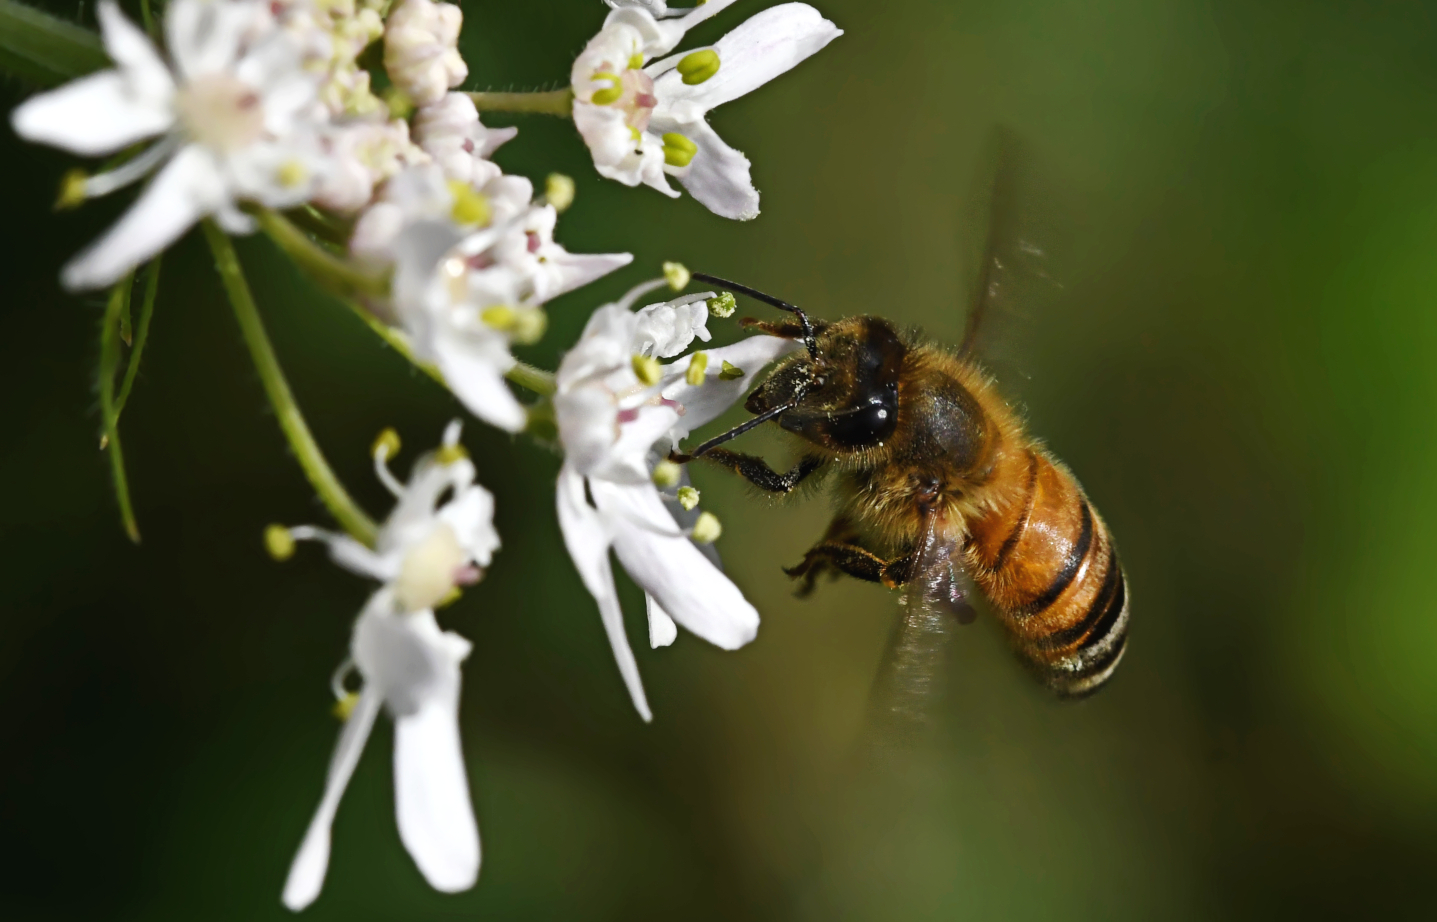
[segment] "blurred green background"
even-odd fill
[[[1437,382],[1437,13],[1420,2],[824,1],[818,6],[848,33],[796,72],[713,114],[718,131],[752,158],[765,213],[750,225],[722,222],[694,203],[599,180],[570,124],[530,116],[496,159],[509,170],[574,175],[579,195],[559,234],[572,251],[633,250],[636,267],[552,304],[552,334],[528,357],[551,364],[594,306],[674,259],[775,292],[828,317],[875,311],[956,342],[983,228],[969,198],[992,124],[1006,123],[1026,142],[1055,285],[1024,340],[1031,425],[1078,474],[1119,540],[1136,603],[1129,654],[1110,688],[1077,706],[1055,703],[1017,667],[988,619],[961,633],[950,703],[931,752],[885,769],[857,768],[851,753],[896,605],[882,589],[842,582],[799,602],[777,565],[794,562],[827,522],[822,498],[777,506],[713,471],[699,474],[730,571],[766,618],[757,643],[725,654],[685,634],[670,650],[646,650],[641,594],[624,583],[629,626],[657,719],[647,727],[632,712],[591,602],[563,552],[551,504],[557,457],[472,423],[465,437],[497,502],[504,547],[488,579],[443,616],[475,644],[464,674],[463,737],[486,856],[479,886],[458,897],[430,892],[401,848],[392,820],[388,726],[382,721],[340,811],[328,884],[308,919],[874,919],[1433,918],[1430,873],[1437,855],[1437,626],[1431,594]],[[143,545],[125,541],[111,499],[93,382],[101,299],[58,292],[58,265],[117,213],[117,201],[58,216],[49,207],[66,158],[2,135],[8,233],[4,274],[0,668],[0,914],[6,918],[277,919],[284,872],[316,802],[336,731],[327,684],[368,587],[310,549],[280,567],[260,549],[264,524],[325,521],[280,438],[200,242],[191,235],[168,258],[150,346],[123,428]],[[379,428],[396,425],[412,452],[433,441],[458,406],[255,239],[240,245],[277,348],[315,431],[346,481],[373,511],[386,508],[365,453]],[[464,3],[469,89],[557,86],[606,11],[598,0]],[[708,42],[765,4],[746,0],[695,35]],[[27,91],[7,82],[7,108]]]

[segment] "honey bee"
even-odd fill
[[[907,612],[893,653],[895,678],[917,696],[933,680],[934,656],[924,645],[924,635],[948,632],[955,620],[972,620],[966,600],[969,582],[985,595],[1023,660],[1043,683],[1064,699],[1088,696],[1109,681],[1126,649],[1130,599],[1112,535],[1072,473],[1025,430],[1023,422],[970,352],[974,316],[963,348],[954,353],[873,315],[828,322],[812,318],[792,304],[724,279],[694,272],[696,280],[758,299],[794,316],[790,321],[743,320],[744,327],[799,341],[805,347],[786,356],[745,401],[753,419],[672,459],[683,463],[698,457],[737,473],[762,490],[784,495],[818,472],[830,469],[836,478],[837,512],[827,532],[788,573],[806,594],[825,571],[904,589]],[[778,473],[761,458],[719,446],[768,420],[799,438],[804,453],[793,469]]]

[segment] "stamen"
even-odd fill
[[[686,85],[696,85],[704,82],[716,74],[720,67],[720,58],[715,49],[705,49],[687,54],[678,62],[676,69],[682,76],[682,82]]]
[[[618,302],[621,307],[627,310],[632,308],[633,304],[641,297],[668,284],[667,279],[659,278],[642,283],[629,290]]]
[[[387,462],[389,458],[397,454],[400,449],[400,439],[394,428],[386,428],[379,435],[373,444],[371,451],[376,477],[396,498],[404,496],[404,485],[390,472]]]
[[[700,494],[699,490],[691,486],[686,485],[679,488],[677,492],[677,499],[679,503],[686,511],[690,511],[698,506],[700,499]]]
[[[727,318],[733,315],[736,309],[736,297],[730,292],[725,291],[707,301],[707,306],[711,315],[718,318]]]
[[[686,383],[696,387],[702,385],[708,365],[708,355],[702,351],[692,354],[685,376]]]
[[[727,381],[739,379],[746,373],[726,360],[723,361],[719,375],[720,380]]]
[[[572,205],[576,192],[575,182],[571,177],[560,173],[550,173],[546,179],[545,190],[545,199],[547,203],[555,208],[556,212],[563,213]]]
[[[278,524],[270,524],[264,531],[264,543],[267,551],[274,560],[282,562],[291,558],[295,550],[295,540],[290,530]]]
[[[720,521],[713,513],[705,511],[697,519],[690,533],[692,540],[700,544],[710,544],[717,540],[722,534],[722,527]]]
[[[647,386],[652,386],[658,384],[662,377],[662,369],[658,360],[650,356],[634,355],[631,360],[632,367],[640,382]]]
[[[356,695],[346,687],[346,679],[355,672],[355,664],[352,658],[346,657],[332,675],[331,680],[331,690],[337,702]]]
[[[680,291],[689,285],[691,276],[690,272],[682,263],[665,261],[662,265],[662,272],[670,287],[675,291]]]
[[[453,199],[451,217],[456,224],[465,225],[485,225],[489,223],[492,213],[488,199],[466,183],[456,180],[449,180],[447,184]]]
[[[682,134],[672,132],[662,135],[663,149],[666,164],[675,167],[685,167],[689,165],[698,150],[697,145]]]
[[[160,140],[128,161],[108,172],[94,175],[85,180],[84,194],[87,199],[102,196],[137,181],[150,172],[177,149],[179,142],[173,135]]]
[[[681,466],[666,459],[659,462],[655,467],[651,477],[653,483],[661,489],[668,489],[678,484],[681,477]]]

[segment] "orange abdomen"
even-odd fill
[[[1012,501],[988,515],[970,520],[966,555],[969,571],[1017,642],[1019,652],[1053,690],[1066,697],[1083,696],[1097,690],[1111,676],[1125,649],[1129,603],[1126,583],[1111,536],[1074,477],[1062,465],[1034,447],[1010,462],[1027,466],[1020,476],[1027,489],[1013,493]]]

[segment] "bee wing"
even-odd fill
[[[958,626],[972,622],[974,612],[968,601],[973,591],[956,558],[960,549],[957,541],[948,536],[937,515],[928,516],[900,602],[900,615],[874,683],[870,706],[869,735],[877,745],[887,748],[907,748],[926,736],[944,697],[951,647]]]
[[[1053,308],[1063,287],[1056,279],[1047,248],[1058,236],[1053,195],[1041,193],[1031,155],[1014,131],[998,126],[989,141],[973,199],[973,220],[965,223],[978,229],[984,240],[971,271],[970,294],[960,354],[976,360],[1002,381],[1006,393],[1019,394],[1030,377],[1027,370],[1033,364],[1023,359],[1033,352],[1029,340],[1042,315]]]

